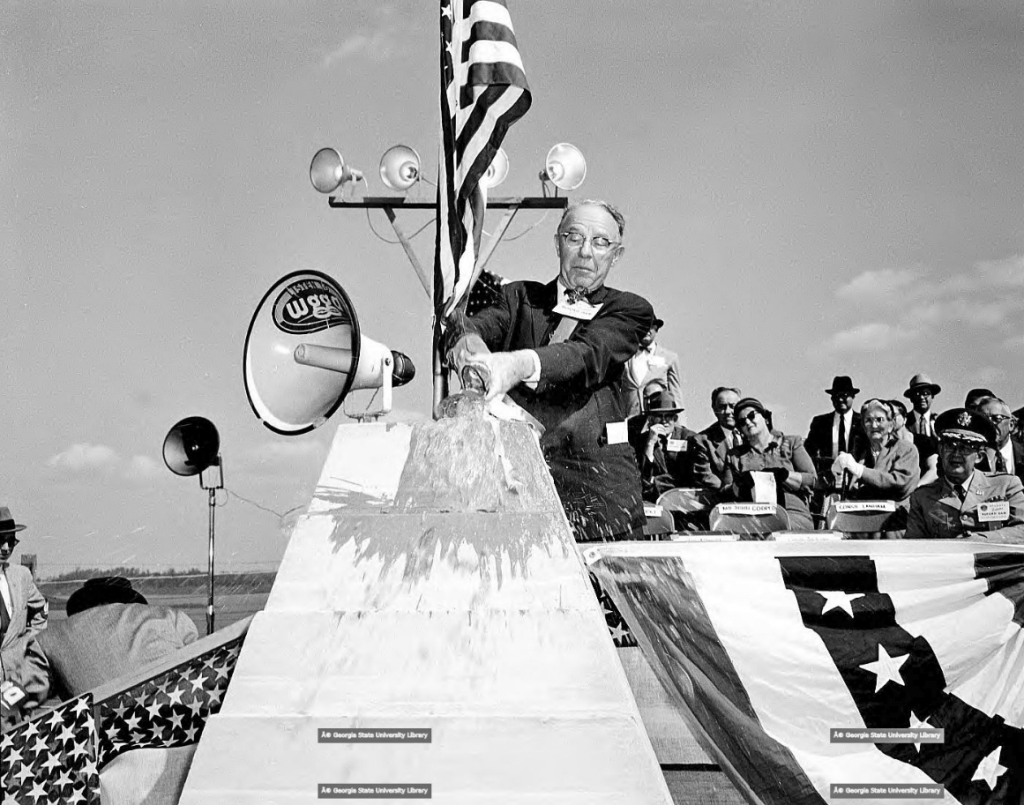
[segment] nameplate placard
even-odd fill
[[[644,512],[647,517],[657,518],[662,516],[663,512],[663,508],[661,505],[645,503],[644,506]]]
[[[718,510],[720,514],[756,515],[775,514],[777,505],[769,503],[731,503],[729,504],[720,504]]]
[[[896,501],[844,501],[835,503],[835,510],[840,513],[859,512],[894,512],[896,508]]]
[[[984,502],[978,505],[977,514],[979,522],[1002,522],[1008,520],[1010,516],[1010,506],[1009,501]]]

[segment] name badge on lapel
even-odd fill
[[[1009,519],[1010,515],[1010,508],[1009,501],[980,502],[977,511],[978,521],[982,523],[993,522],[1003,522]]]
[[[652,356],[649,360],[648,365],[651,367],[663,367],[667,365],[665,359],[660,356]]]
[[[569,303],[564,301],[558,304],[553,310],[553,312],[579,320],[585,321],[589,321],[593,319],[601,308],[603,304],[593,305],[583,299],[573,303]]]
[[[677,439],[669,438],[667,441],[667,452],[671,453],[686,452],[687,448],[687,443],[685,439]]]

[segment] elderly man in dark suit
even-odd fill
[[[979,458],[996,438],[995,426],[985,415],[960,407],[942,413],[935,422],[943,478],[919,488],[911,495],[906,539],[934,538],[951,539],[959,538],[1008,544],[1024,544],[1024,486],[1019,478],[1003,473],[989,474],[977,468]]]
[[[742,439],[736,426],[735,407],[743,395],[740,389],[732,387],[716,387],[711,394],[712,407],[717,421],[698,433],[691,441],[693,471],[694,479],[698,486],[713,492],[721,489],[723,476],[726,469],[727,455],[730,449],[739,447],[742,443]]]
[[[624,219],[619,211],[605,202],[588,200],[567,207],[554,238],[560,266],[558,276],[548,283],[521,281],[504,284],[501,301],[473,316],[448,322],[449,362],[459,371],[471,365],[487,380],[487,399],[499,398],[506,393],[544,426],[541,447],[577,541],[628,539],[640,535],[645,522],[639,472],[628,440],[624,386],[624,368],[655,320],[652,306],[642,297],[604,285],[610,269],[623,256]]]
[[[1006,403],[995,396],[980,398],[976,405],[976,410],[988,417],[995,427],[996,435],[994,443],[988,446],[978,462],[978,468],[987,472],[1009,473],[1024,481],[1024,442],[1017,438],[1019,431],[1017,420]]]
[[[2,676],[5,726],[15,723],[46,700],[49,690],[49,664],[37,640],[38,635],[46,628],[48,613],[46,601],[35,585],[30,571],[25,566],[8,564],[15,546],[20,541],[15,535],[27,526],[16,523],[8,507],[0,505],[0,669]]]

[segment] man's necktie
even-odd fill
[[[1000,473],[1004,473],[1007,471],[1005,459],[1003,455],[1000,451],[995,451],[995,471]]]
[[[838,452],[847,452],[845,415],[841,415],[839,421],[838,438],[837,442]]]
[[[966,491],[963,486],[959,484],[955,484],[953,488],[954,492],[960,501],[963,502],[966,496]]]
[[[0,638],[7,634],[6,633],[9,626],[11,617],[5,602],[3,596],[0,596]]]
[[[565,290],[566,301],[570,304],[574,304],[580,301],[584,301],[589,302],[589,291],[585,289],[577,287]]]

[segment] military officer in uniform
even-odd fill
[[[935,428],[939,442],[939,458],[944,477],[918,489],[911,495],[906,538],[959,538],[1009,544],[1024,544],[1024,486],[1017,477],[1003,473],[985,473],[975,467],[988,445],[994,444],[997,436],[995,426],[985,415],[963,408],[954,408],[936,417]]]

